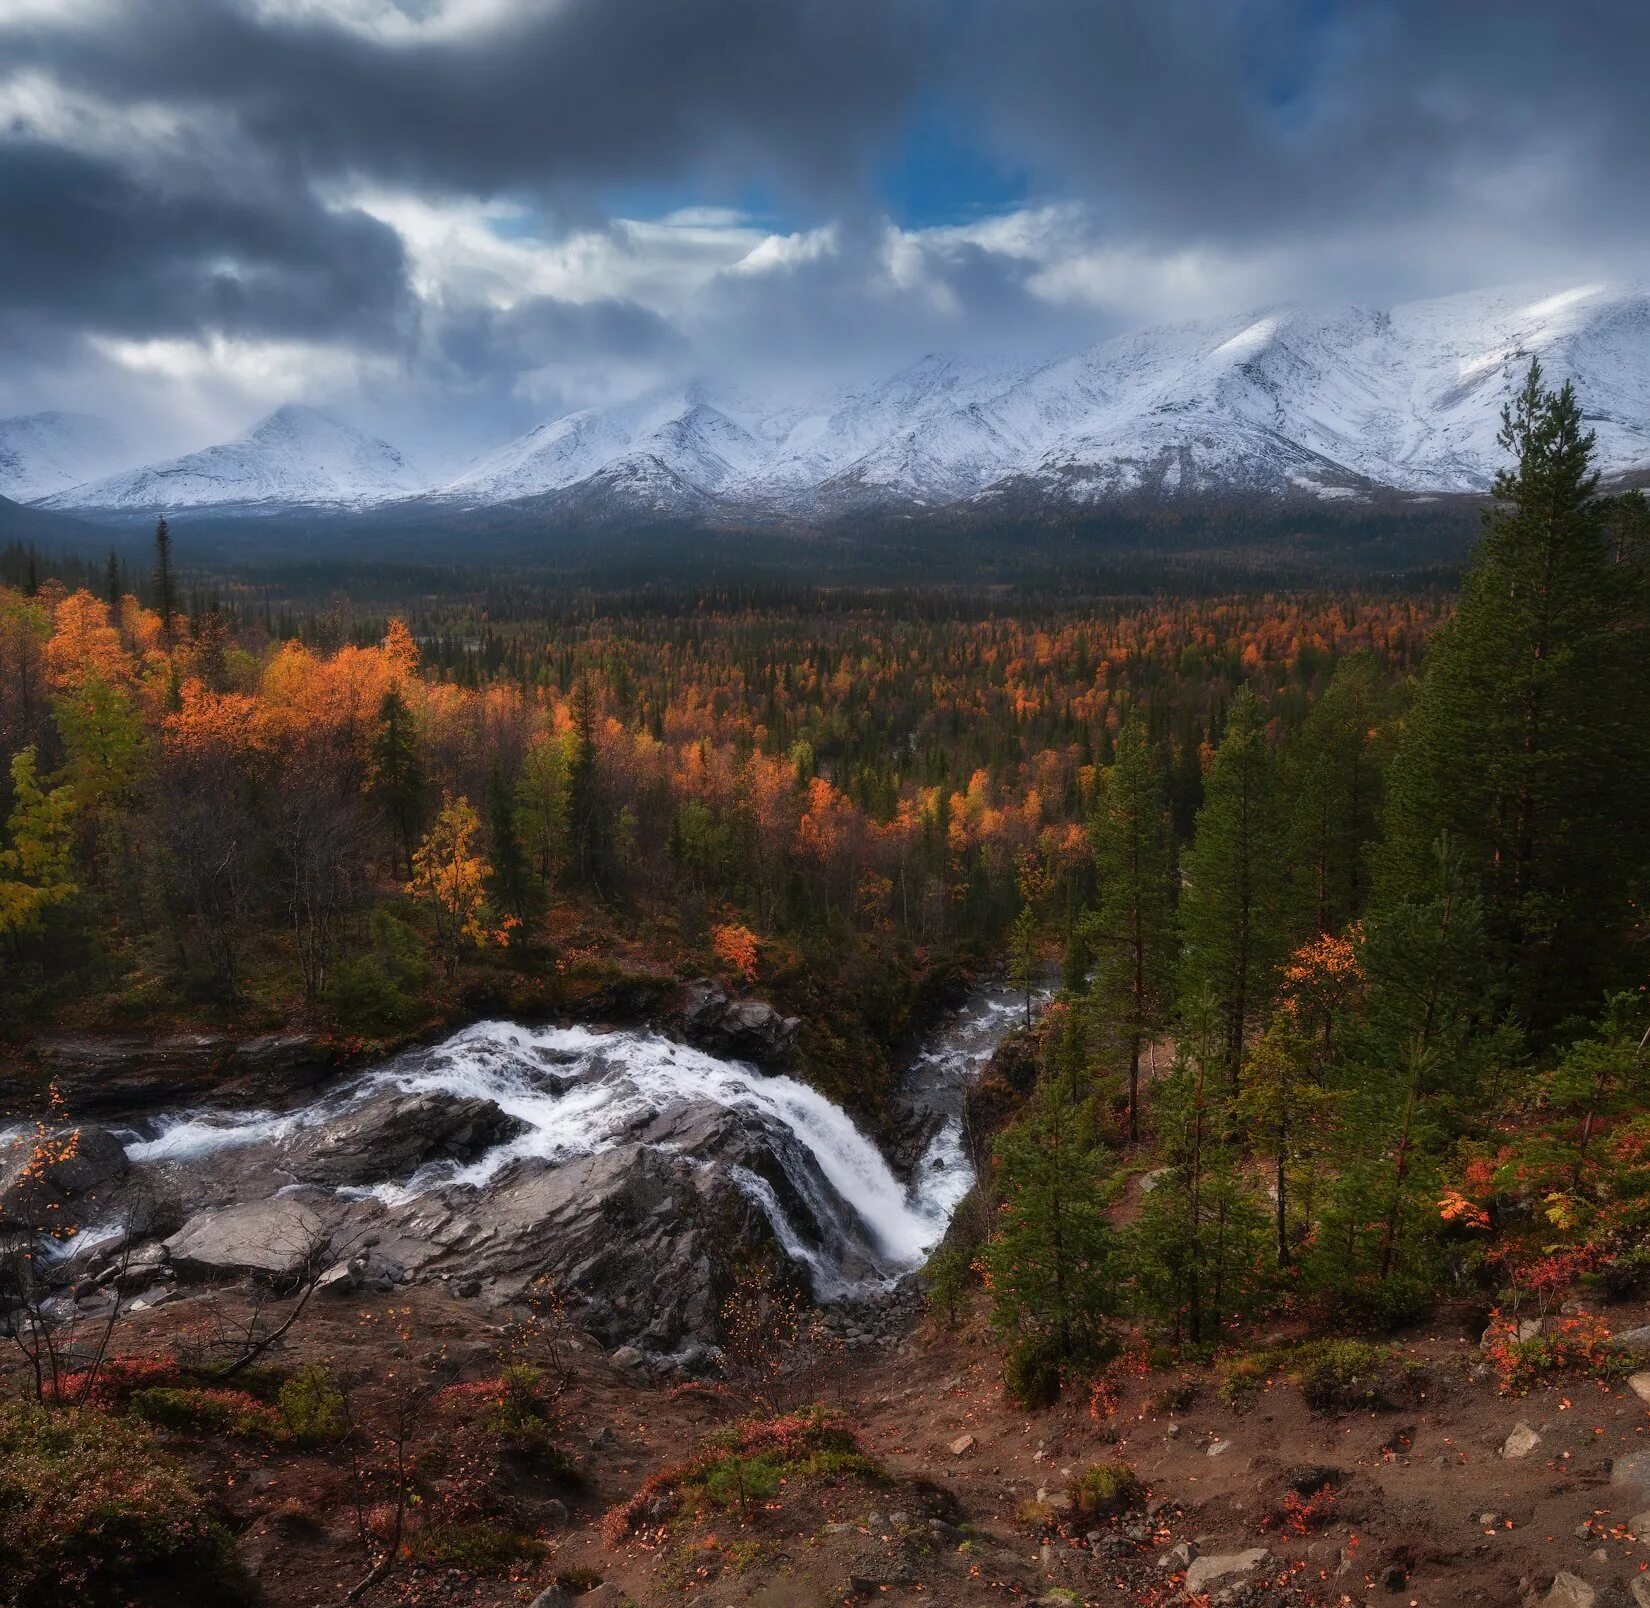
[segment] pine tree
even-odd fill
[[[528,919],[533,890],[531,874],[526,855],[518,834],[511,790],[495,765],[489,777],[486,799],[491,858],[491,889],[495,905],[522,921]]]
[[[174,616],[177,610],[175,584],[172,566],[172,546],[169,524],[162,516],[157,522],[154,535],[155,559],[152,580],[155,610],[160,618],[163,638],[169,643],[172,637]]]
[[[1186,857],[1180,920],[1184,944],[1182,999],[1212,998],[1222,1027],[1223,1063],[1230,1088],[1238,1088],[1250,1028],[1271,1000],[1277,966],[1286,948],[1286,882],[1283,821],[1276,763],[1267,744],[1259,700],[1245,687],[1234,702],[1222,740],[1210,769],[1193,841]]]
[[[378,710],[378,727],[372,744],[369,789],[385,813],[405,877],[413,876],[412,860],[423,817],[425,782],[412,713],[398,686],[392,685],[384,694]]]
[[[1158,1144],[1164,1164],[1141,1203],[1140,1215],[1127,1235],[1126,1259],[1138,1306],[1170,1325],[1175,1343],[1201,1344],[1218,1338],[1224,1319],[1247,1311],[1265,1286],[1267,1219],[1243,1178],[1228,1137],[1229,1113],[1214,1087],[1224,1052],[1223,1029],[1212,998],[1189,1003],[1174,1065],[1156,1086],[1154,1106]]]
[[[1084,928],[1094,974],[1089,996],[1095,1019],[1127,1058],[1129,1139],[1139,1140],[1140,1072],[1143,1049],[1166,1024],[1175,953],[1173,849],[1166,787],[1156,753],[1148,740],[1143,719],[1131,716],[1118,739],[1113,763],[1102,775],[1090,828],[1099,889],[1098,906]]]
[[[1011,1339],[1009,1370],[1013,1392],[1034,1405],[1055,1395],[1061,1368],[1099,1357],[1114,1299],[1113,1243],[1107,1208],[1112,1194],[1106,1152],[1097,1141],[1095,1115],[1089,1102],[1072,1102],[1060,1077],[1041,1082],[1020,1120],[995,1139],[990,1184],[997,1203],[996,1230],[983,1254],[997,1328]]]
[[[1517,455],[1516,467],[1503,473],[1455,617],[1435,642],[1391,772],[1388,835],[1380,858],[1379,897],[1398,901],[1423,880],[1434,840],[1448,830],[1486,898],[1487,929],[1517,1014],[1540,1036],[1632,973],[1627,938],[1650,855],[1650,719],[1650,588],[1633,510],[1616,508],[1619,534],[1594,496],[1593,443],[1571,385],[1551,393],[1536,363],[1503,416],[1502,444]]]
[[[119,559],[115,549],[111,547],[106,559],[104,583],[105,599],[112,613],[117,620],[123,591]]]
[[[1367,897],[1367,851],[1378,829],[1384,759],[1378,669],[1372,657],[1361,656],[1343,663],[1287,748],[1283,768],[1290,813],[1290,859],[1297,916],[1304,935],[1338,932],[1362,913]]]
[[[1032,1021],[1032,1004],[1041,966],[1040,935],[1035,909],[1029,904],[1024,904],[1015,918],[1009,934],[1009,986],[1023,996],[1025,1027],[1030,1028]]]

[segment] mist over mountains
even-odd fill
[[[396,507],[420,518],[485,511],[526,528],[594,520],[827,521],[849,515],[949,510],[972,519],[998,508],[1071,512],[1123,503],[1184,505],[1232,495],[1348,505],[1394,495],[1409,500],[1486,491],[1504,457],[1497,441],[1501,405],[1533,356],[1555,381],[1575,380],[1608,478],[1650,468],[1650,289],[1602,283],[1483,291],[1384,308],[1287,306],[1142,330],[1052,361],[1016,363],[934,355],[867,385],[830,388],[733,388],[693,382],[552,418],[446,478],[425,475],[392,445],[311,406],[283,405],[240,438],[160,463],[124,465],[119,427],[80,415],[38,414],[0,421],[0,496],[100,521],[204,510],[229,518],[313,510],[339,515]]]

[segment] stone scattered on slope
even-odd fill
[[[1567,1571],[1560,1571],[1554,1578],[1551,1589],[1543,1600],[1544,1608],[1595,1608],[1597,1594],[1585,1580]]]
[[[1271,1554],[1267,1549],[1257,1547],[1234,1553],[1203,1556],[1193,1560],[1186,1571],[1185,1592],[1188,1597],[1193,1597],[1208,1590],[1211,1586],[1234,1577],[1247,1576],[1271,1561]]]
[[[1519,1421],[1505,1439],[1500,1449],[1500,1455],[1504,1458],[1518,1459],[1526,1457],[1541,1444],[1541,1437],[1532,1427],[1523,1421]]]

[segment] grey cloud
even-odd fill
[[[1650,10],[1618,0],[1509,0],[1493,6],[1472,0],[1239,0],[1221,5],[1185,0],[984,0],[960,72],[1000,148],[1030,162],[1047,181],[1091,199],[1111,228],[1167,240],[1314,242],[1339,226],[1434,218],[1454,228],[1469,220],[1536,236],[1557,226],[1629,231],[1643,245],[1643,219],[1623,215],[1625,198],[1650,186],[1650,120],[1643,115],[1643,62],[1650,45]]]
[[[129,0],[99,28],[20,27],[5,41],[13,61],[52,73],[65,83],[105,97],[154,99],[224,111],[256,147],[276,150],[311,176],[354,176],[469,193],[529,190],[575,202],[597,185],[700,179],[739,187],[761,177],[839,193],[903,116],[921,80],[924,48],[938,0],[561,0],[561,4],[524,6],[457,36],[390,42],[366,36],[316,12],[287,15],[231,0]]]
[[[40,320],[134,336],[212,331],[234,336],[337,337],[378,344],[391,339],[410,302],[401,245],[395,232],[362,212],[326,210],[305,188],[287,188],[276,194],[233,193],[229,185],[204,188],[155,185],[110,160],[25,138],[0,141],[0,212],[9,222],[0,233],[0,304],[9,319]]]

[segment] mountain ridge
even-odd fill
[[[980,362],[934,353],[870,384],[768,395],[692,382],[549,418],[441,483],[422,483],[392,446],[308,408],[281,408],[236,442],[52,494],[42,505],[72,513],[201,507],[226,512],[320,505],[360,509],[415,501],[446,509],[530,508],[543,517],[659,517],[827,520],[846,515],[1033,503],[1069,510],[1123,500],[1173,501],[1230,494],[1332,501],[1485,493],[1500,463],[1499,410],[1533,355],[1544,359],[1552,381],[1575,378],[1609,478],[1650,469],[1650,288],[1604,283],[1481,291],[1388,307],[1284,305],[1138,330],[1046,362]]]

